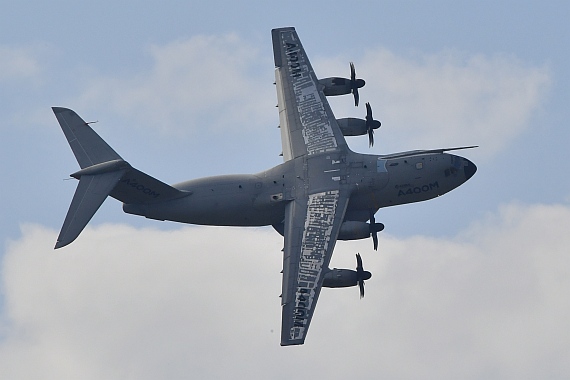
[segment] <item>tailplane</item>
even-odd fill
[[[134,168],[120,157],[87,123],[72,110],[59,107],[52,107],[57,119],[81,168],[78,172],[71,174],[72,177],[78,179],[79,183],[57,240],[55,249],[68,245],[76,239],[88,223],[104,201],[109,195],[125,203],[134,204],[142,204],[160,202],[183,197],[190,194],[174,188]]]

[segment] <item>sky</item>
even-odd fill
[[[365,376],[394,379],[570,379],[570,256],[570,177],[566,175],[570,134],[570,53],[563,42],[570,40],[570,3],[559,1],[419,1],[157,2],[103,1],[94,3],[21,1],[4,8],[0,16],[0,146],[3,201],[0,205],[0,375],[4,379],[292,378]],[[279,347],[282,237],[270,228],[201,227],[148,220],[123,213],[119,201],[108,199],[76,242],[54,252],[53,247],[77,184],[67,176],[79,169],[50,107],[69,107],[83,117],[131,165],[168,183],[219,174],[256,173],[282,163],[270,29],[295,25],[318,77],[349,76],[349,61],[367,84],[360,91],[361,102],[370,102],[383,127],[376,131],[374,147],[369,149],[366,136],[346,138],[352,150],[372,154],[473,145],[480,148],[459,152],[479,167],[472,180],[446,195],[430,201],[378,210],[376,220],[387,226],[379,237],[379,252],[373,252],[371,239],[338,243],[330,266],[354,269],[357,251],[373,276],[366,284],[366,297],[360,301],[357,288],[323,290],[304,346]],[[354,108],[351,97],[328,98],[336,117],[364,117],[365,107]]]

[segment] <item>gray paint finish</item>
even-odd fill
[[[323,284],[337,239],[367,238],[366,224],[379,208],[427,200],[443,195],[467,181],[476,171],[476,166],[469,160],[446,152],[461,148],[414,151],[383,155],[358,154],[350,150],[318,80],[294,28],[282,28],[272,30],[276,84],[284,163],[260,173],[209,177],[168,185],[134,168],[126,162],[73,111],[59,107],[52,108],[82,169],[72,175],[79,183],[57,242],[56,249],[69,244],[78,236],[108,195],[121,201],[125,212],[153,219],[205,225],[240,226],[256,226],[273,225],[284,237],[283,264],[281,345],[296,345],[304,343]]]

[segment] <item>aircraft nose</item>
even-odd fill
[[[466,159],[463,159],[467,162],[466,163],[464,167],[464,172],[466,179],[466,181],[470,179],[475,173],[477,170],[477,168],[475,164],[470,161]]]

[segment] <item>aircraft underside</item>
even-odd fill
[[[350,62],[350,78],[318,78],[294,28],[272,29],[275,76],[283,159],[282,164],[261,173],[210,177],[169,185],[133,167],[116,152],[75,112],[66,108],[52,108],[81,169],[71,175],[79,182],[54,248],[64,247],[75,240],[108,196],[121,201],[125,212],[152,219],[204,225],[233,226],[273,226],[283,237],[283,263],[281,297],[282,312],[281,345],[303,345],[322,287],[360,287],[360,296],[364,297],[364,281],[371,278],[371,273],[364,270],[360,254],[356,255],[356,270],[329,268],[336,240],[372,239],[374,249],[378,249],[378,234],[385,226],[375,221],[375,214],[380,208],[428,200],[447,193],[470,179],[477,169],[471,161],[447,152],[470,147],[412,151],[383,155],[358,154],[349,149],[345,136],[367,136],[371,148],[374,143],[374,133],[382,124],[373,118],[371,104],[366,102],[366,119],[352,117],[336,119],[326,97],[351,94],[357,107],[365,81],[357,78],[354,64]]]

